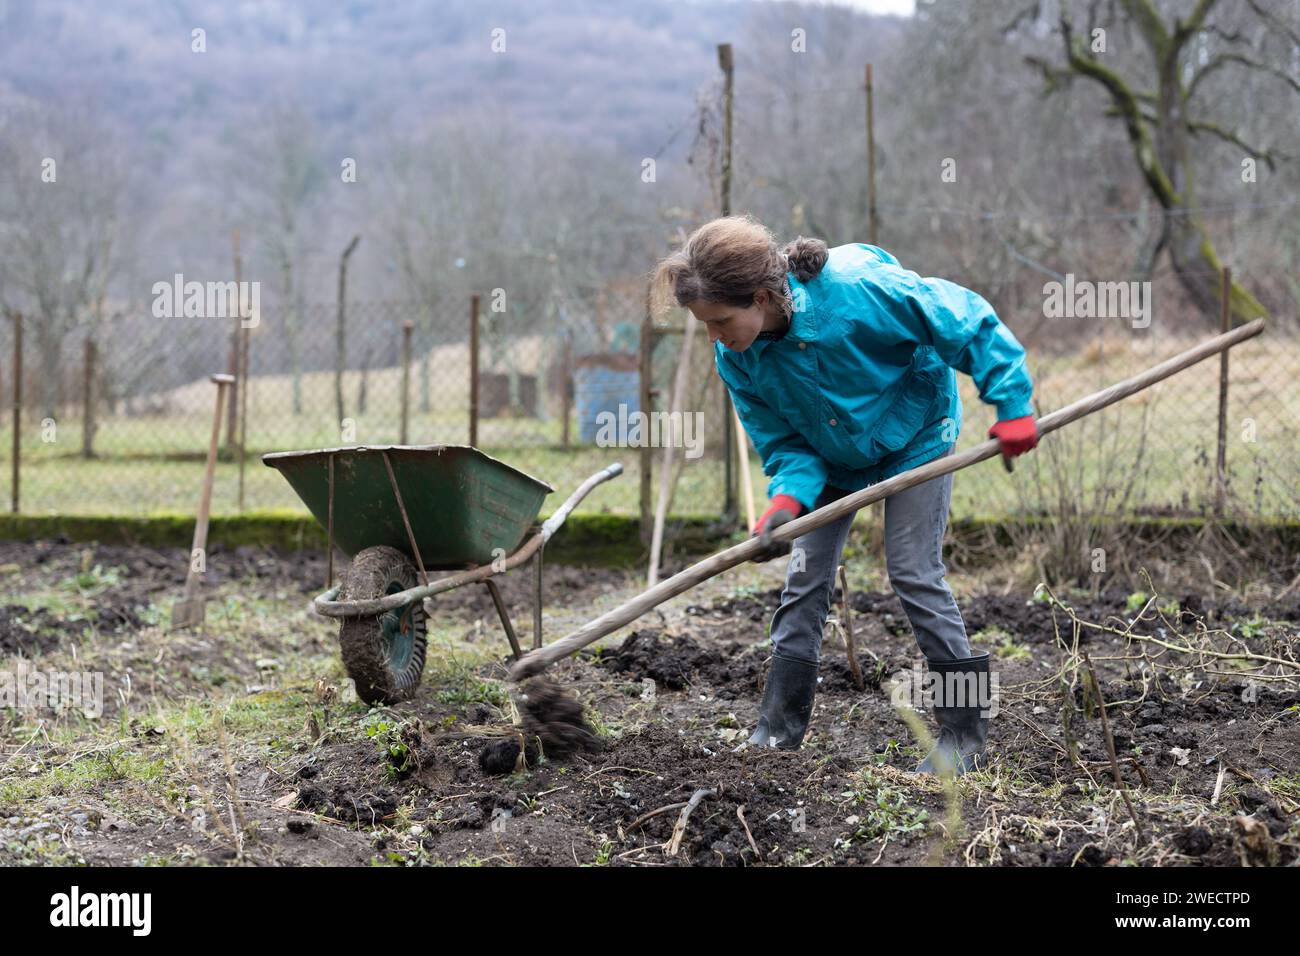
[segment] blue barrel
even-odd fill
[[[636,367],[630,370],[596,363],[595,357],[588,357],[585,362],[580,362],[573,374],[576,407],[579,427],[579,440],[584,443],[595,443],[602,424],[601,415],[607,413],[612,416],[613,430],[605,433],[619,439],[620,405],[627,406],[621,415],[624,419],[639,410],[640,375]],[[627,365],[625,358],[617,365]]]

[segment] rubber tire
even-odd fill
[[[341,621],[339,636],[343,662],[360,699],[371,705],[394,704],[412,697],[420,685],[427,648],[427,622],[423,602],[417,601],[396,613],[410,612],[412,618],[413,644],[409,660],[400,670],[393,667],[389,654],[388,642],[383,636],[382,616],[345,618]],[[358,552],[348,570],[342,574],[338,600],[370,600],[415,586],[418,580],[414,563],[403,553],[389,546],[377,546]]]

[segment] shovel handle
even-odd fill
[[[759,538],[754,537],[704,559],[551,644],[529,652],[511,667],[509,679],[518,681],[541,672],[544,668],[622,627],[658,605],[708,579],[749,560],[761,550]],[[946,455],[848,495],[772,530],[772,539],[787,542],[854,512],[864,506],[934,478],[951,473],[1000,454],[1000,441],[992,438],[959,454]],[[1216,336],[1145,371],[1092,394],[1036,421],[1040,437],[1119,401],[1262,332],[1265,326],[1263,317]]]

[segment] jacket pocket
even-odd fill
[[[922,356],[918,354],[910,374],[899,394],[875,425],[870,436],[872,454],[878,461],[907,446],[924,426],[941,392],[946,367],[918,367]]]

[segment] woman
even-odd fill
[[[779,525],[852,492],[951,452],[963,418],[954,369],[972,375],[983,401],[996,407],[998,421],[990,430],[1008,459],[1035,447],[1037,437],[1024,349],[982,296],[943,279],[918,277],[879,247],[858,243],[829,248],[821,240],[800,238],[780,250],[768,229],[748,216],[715,219],[696,230],[681,249],[660,263],[654,280],[659,307],[674,301],[704,323],[714,344],[716,367],[765,466],[770,504],[752,531],[765,542],[760,561],[791,550],[770,538]],[[988,653],[973,654],[957,604],[945,580],[942,548],[951,492],[951,473],[886,498],[885,537],[888,574],[931,671],[939,739],[917,771],[960,774],[980,764],[987,735]],[[751,745],[798,749],[812,712],[823,632],[840,557],[854,514],[796,538],[782,598],[771,622],[772,660]]]

